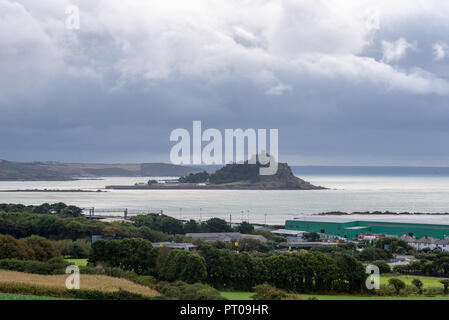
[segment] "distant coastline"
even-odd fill
[[[96,190],[92,190],[72,189],[13,189],[11,190],[0,190],[0,193],[13,192],[13,193],[18,192],[50,192],[55,193],[53,192],[69,193],[73,193],[71,192],[78,193],[89,193],[108,192],[100,189]]]

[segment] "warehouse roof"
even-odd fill
[[[346,223],[360,221],[367,222],[371,222],[398,223],[416,224],[433,225],[449,225],[449,216],[441,215],[411,215],[387,215],[383,216],[375,215],[371,216],[367,215],[336,216],[322,216],[318,215],[295,217],[292,221],[308,221],[312,222],[333,223]]]

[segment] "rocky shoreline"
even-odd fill
[[[105,189],[120,190],[323,190],[326,188],[313,186],[308,188],[293,186],[280,186],[274,185],[274,186],[258,184],[251,185],[251,184],[243,185],[202,185],[186,183],[181,183],[177,184],[166,184],[144,185],[114,185],[106,186]]]

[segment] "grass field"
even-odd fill
[[[79,267],[82,266],[86,266],[88,261],[88,259],[64,259],[68,262]]]
[[[4,293],[0,293],[0,300],[67,300],[65,299],[50,297],[36,296],[28,295],[12,294]]]
[[[445,278],[428,277],[422,276],[404,276],[386,275],[382,275],[384,276],[380,276],[380,280],[381,284],[388,284],[388,280],[391,278],[395,278],[399,279],[403,281],[408,285],[412,285],[412,280],[418,278],[416,279],[420,279],[423,283],[424,287],[442,287],[442,284],[438,281],[445,279]]]
[[[424,297],[426,296],[418,297],[392,297],[370,296],[360,296],[338,295],[324,295],[302,294],[297,295],[306,300],[310,298],[315,297],[319,300],[449,300],[449,296],[435,297]],[[251,300],[251,296],[255,293],[251,292],[220,292],[220,294],[230,300]]]
[[[321,300],[449,300],[449,296],[433,297],[427,297],[423,296],[419,297],[391,297],[369,296],[360,296],[338,295],[318,295],[300,294],[298,296],[304,299],[315,297]],[[442,288],[442,285],[439,281],[445,278],[440,278],[420,276],[408,276],[384,275],[380,277],[380,281],[382,285],[387,285],[390,278],[397,278],[403,281],[408,285],[412,285],[412,280],[416,278],[420,279],[423,283],[424,287],[438,287]],[[251,296],[255,293],[249,292],[220,292],[222,296],[223,296],[230,300],[251,300]]]
[[[80,277],[80,289],[95,290],[106,292],[114,292],[120,289],[146,296],[155,296],[159,294],[148,287],[136,284],[128,280],[121,278],[117,278],[101,275],[88,275],[82,274]],[[13,283],[20,283],[37,286],[44,287],[61,288],[65,289],[65,286],[67,275],[47,275],[31,274],[19,272],[3,270],[0,270],[0,283],[4,284]]]

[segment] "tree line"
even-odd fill
[[[206,283],[218,289],[244,290],[248,291],[258,284],[268,283],[278,288],[294,292],[331,291],[352,293],[361,291],[366,277],[365,270],[362,264],[353,257],[346,254],[339,254],[335,257],[319,252],[297,252],[264,256],[254,256],[245,252],[238,253],[227,249],[219,249],[209,245],[202,246],[199,254],[182,250],[169,250],[165,248],[154,249],[150,242],[142,239],[135,239],[113,240],[102,239],[96,241],[92,246],[89,262],[95,264],[105,264],[135,271],[140,274],[148,274],[156,276],[159,280],[172,281],[180,280],[189,283],[201,282]]]

